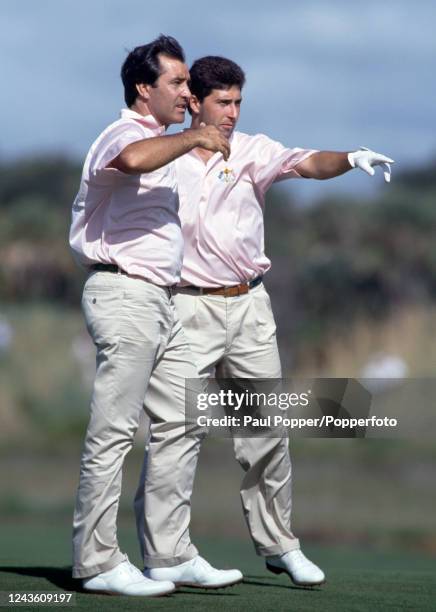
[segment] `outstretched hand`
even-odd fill
[[[360,147],[359,151],[352,152],[348,154],[348,161],[353,168],[357,167],[364,171],[372,177],[375,173],[374,166],[381,165],[384,167],[384,179],[386,182],[390,182],[391,174],[391,164],[394,163],[394,160],[382,154],[377,153],[365,147]]]

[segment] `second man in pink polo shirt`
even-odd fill
[[[383,164],[386,181],[390,176],[390,159],[373,151],[335,152],[286,147],[262,134],[250,135],[235,131],[240,112],[245,75],[239,66],[225,58],[210,56],[197,60],[190,69],[192,95],[190,105],[193,129],[203,124],[216,126],[231,142],[231,155],[227,161],[221,155],[198,146],[176,160],[176,166],[184,247],[182,279],[175,296],[176,305],[197,364],[200,377],[235,378],[281,378],[281,368],[276,339],[276,329],[269,298],[261,279],[271,266],[264,252],[264,225],[263,214],[265,194],[273,182],[293,178],[330,179],[357,167],[373,175],[375,165]],[[257,552],[266,558],[267,569],[275,573],[286,572],[297,585],[314,585],[324,583],[325,573],[302,554],[299,542],[291,530],[291,464],[287,437],[254,438],[234,437],[235,455],[245,472],[241,487],[241,498],[248,527]],[[172,579],[172,572],[156,567],[147,574],[156,579]],[[138,508],[142,507],[140,486],[137,497]]]

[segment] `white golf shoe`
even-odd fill
[[[91,577],[83,579],[82,583],[83,589],[88,591],[113,595],[148,596],[159,596],[168,594],[174,592],[175,586],[171,581],[156,581],[145,578],[139,569],[126,560],[110,570]]]
[[[204,559],[198,555],[191,560],[175,566],[162,568],[147,568],[143,571],[145,576],[154,580],[162,580],[174,582],[177,587],[182,585],[210,589],[225,587],[241,582],[244,579],[242,573],[238,569],[226,570],[219,570],[214,568]]]
[[[268,570],[276,574],[287,573],[295,584],[301,586],[312,586],[319,585],[325,582],[325,576],[322,570],[309,560],[305,556],[300,549],[280,555],[270,556],[266,557],[266,566]]]

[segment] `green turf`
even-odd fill
[[[435,558],[430,556],[393,552],[378,552],[362,549],[304,546],[305,552],[325,569],[328,582],[322,587],[310,589],[294,587],[287,577],[276,577],[265,570],[262,560],[253,553],[251,545],[247,540],[203,539],[198,542],[201,553],[213,563],[222,567],[239,567],[245,575],[244,583],[231,588],[215,591],[196,590],[186,588],[169,597],[154,599],[123,598],[77,593],[77,605],[70,610],[233,610],[292,611],[373,612],[384,610],[436,611],[436,589]],[[67,524],[3,523],[0,529],[0,591],[38,591],[75,590],[77,585],[70,577],[70,529]],[[140,565],[133,529],[120,529],[120,542],[132,561]],[[20,610],[35,610],[44,608],[25,606]]]

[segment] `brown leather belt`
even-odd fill
[[[197,292],[200,295],[217,295],[227,297],[233,297],[245,294],[262,282],[262,276],[260,276],[251,281],[234,286],[228,287],[202,288],[190,285],[182,287],[178,287],[176,291],[188,290]]]

